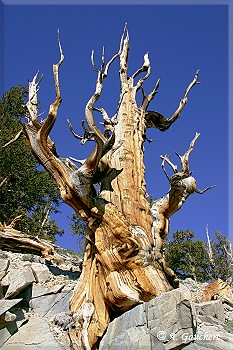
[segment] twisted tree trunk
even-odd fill
[[[107,327],[110,319],[143,301],[147,301],[171,289],[178,283],[175,274],[167,265],[162,253],[162,239],[167,235],[170,216],[180,208],[189,195],[197,191],[195,179],[190,174],[188,168],[188,157],[193,148],[197,134],[185,155],[181,158],[182,169],[179,173],[167,156],[163,157],[162,168],[166,162],[174,169],[174,175],[169,180],[171,187],[167,195],[153,203],[151,209],[147,200],[144,175],[145,169],[143,158],[144,153],[143,144],[146,139],[146,129],[153,126],[165,132],[180,115],[187,101],[190,89],[197,83],[198,71],[188,87],[177,109],[171,118],[167,119],[157,112],[147,111],[150,102],[154,97],[159,86],[159,80],[152,92],[147,97],[142,87],[144,81],[150,76],[150,63],[147,53],[144,57],[144,64],[132,76],[128,78],[129,35],[126,27],[121,39],[119,51],[105,64],[103,51],[101,68],[97,69],[94,62],[94,57],[92,53],[92,64],[98,75],[95,92],[88,102],[85,111],[86,125],[83,121],[84,137],[75,133],[70,122],[68,123],[73,135],[83,143],[93,139],[96,145],[92,153],[79,168],[70,158],[63,159],[58,156],[54,144],[48,136],[55,122],[61,99],[58,75],[58,70],[64,58],[59,40],[61,60],[53,67],[56,93],[56,100],[51,106],[46,120],[42,123],[37,120],[37,74],[29,85],[28,116],[28,123],[24,125],[24,131],[29,141],[32,151],[39,161],[52,175],[58,184],[63,200],[68,204],[88,222],[84,263],[81,277],[77,284],[70,304],[70,308],[76,323],[76,330],[69,333],[73,349],[98,349],[98,343]],[[116,113],[111,119],[105,110],[94,106],[100,97],[104,80],[112,63],[117,58],[121,64],[119,72],[121,91]],[[104,130],[102,131],[95,125],[94,112],[100,112],[103,117]],[[136,93],[140,88],[143,92],[141,107],[136,103]],[[100,194],[96,193],[94,185],[100,183]],[[143,77],[137,78],[143,73]]]

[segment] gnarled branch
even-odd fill
[[[188,95],[193,86],[197,85],[195,84],[200,84],[200,82],[198,82],[198,76],[199,70],[197,70],[197,71],[194,78],[190,84],[188,86],[185,92],[184,96],[180,101],[179,105],[177,109],[171,117],[167,119],[161,114],[157,112],[153,111],[147,111],[145,115],[146,122],[146,126],[147,128],[151,128],[151,127],[159,129],[161,131],[166,131],[179,117],[185,106],[188,101]],[[155,95],[156,91],[157,93],[158,84],[156,84],[157,88],[155,88],[149,96],[150,97],[145,98],[142,106],[146,110],[148,106],[150,101],[152,100]]]
[[[162,265],[169,276],[176,280],[176,277],[173,271],[167,267],[166,261],[162,253],[163,240],[167,235],[169,231],[169,220],[171,216],[181,208],[183,204],[190,195],[196,192],[201,193],[206,192],[197,190],[196,181],[191,175],[189,171],[189,156],[193,149],[196,141],[200,134],[197,132],[184,156],[179,156],[182,168],[178,173],[177,166],[170,161],[169,156],[161,156],[162,160],[162,168],[166,176],[169,180],[170,186],[171,186],[169,192],[163,197],[154,201],[151,207],[151,212],[154,220],[152,230],[154,241],[154,251],[155,257]],[[170,165],[174,174],[169,177],[165,168],[165,162]],[[208,189],[213,187],[211,185]]]
[[[24,128],[34,154],[55,179],[59,187],[63,200],[73,208],[87,223],[85,257],[82,275],[75,290],[70,304],[71,312],[76,323],[76,330],[69,333],[71,341],[79,350],[94,348],[106,329],[111,318],[117,313],[123,312],[143,301],[147,301],[172,288],[177,281],[173,271],[168,268],[162,253],[162,240],[167,234],[171,215],[179,210],[189,195],[197,191],[196,180],[192,177],[188,167],[189,157],[197,137],[193,140],[184,156],[180,158],[182,166],[180,172],[167,156],[162,157],[162,168],[170,184],[170,190],[166,195],[153,203],[151,209],[146,199],[145,170],[143,158],[146,127],[155,127],[165,131],[177,119],[187,102],[188,93],[197,82],[197,77],[190,83],[178,108],[170,119],[165,119],[160,113],[147,111],[148,106],[158,90],[159,80],[150,94],[146,96],[142,86],[150,73],[150,64],[148,54],[145,54],[143,66],[128,78],[129,35],[126,26],[120,42],[119,51],[105,64],[105,54],[103,48],[100,69],[95,66],[93,51],[91,57],[92,66],[97,73],[95,90],[86,105],[85,111],[86,125],[82,122],[84,136],[76,134],[70,122],[67,123],[73,135],[83,143],[88,140],[95,140],[95,149],[78,167],[69,158],[60,158],[54,149],[49,134],[55,122],[61,98],[58,75],[59,68],[64,58],[59,37],[60,61],[53,67],[56,96],[54,103],[50,107],[48,115],[44,123],[38,121],[36,95],[38,89],[37,76],[33,79],[34,84],[29,104],[29,122]],[[110,119],[105,109],[94,107],[101,96],[104,79],[108,76],[109,67],[119,57],[120,69],[120,97],[115,115]],[[105,132],[97,127],[94,117],[94,112],[100,112],[103,117]],[[136,100],[136,92],[141,88],[143,96],[142,106],[138,107]],[[165,162],[173,169],[173,175],[169,177],[165,168]],[[94,183],[100,183],[100,193],[96,194]],[[143,72],[147,72],[135,85],[134,80]]]
[[[58,63],[54,65],[53,66],[53,70],[55,86],[56,98],[53,104],[50,105],[50,107],[48,115],[45,121],[40,130],[40,137],[41,143],[46,150],[47,146],[47,139],[50,132],[51,131],[56,120],[58,109],[62,101],[60,90],[58,72],[59,74],[59,68],[63,62],[64,60],[64,56],[61,45],[59,31],[58,32],[58,41],[60,53],[60,59]]]

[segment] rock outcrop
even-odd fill
[[[4,350],[31,350],[38,349],[43,350],[47,349],[60,350],[69,349],[69,339],[66,338],[66,326],[72,327],[72,320],[69,314],[69,301],[80,274],[82,260],[76,256],[66,256],[63,262],[53,263],[36,255],[7,252],[0,251],[0,348]]]
[[[187,287],[181,284],[179,288],[168,292],[157,298],[137,306],[133,309],[123,314],[111,322],[106,333],[100,343],[99,350],[126,350],[130,349],[137,350],[176,350],[184,349],[191,350],[203,350],[207,349],[220,350],[233,350],[233,305],[226,304],[223,300],[217,300],[199,303],[193,301],[193,295]],[[203,288],[199,283],[199,290]],[[194,285],[189,282],[188,285]]]
[[[69,312],[69,301],[80,274],[82,261],[77,255],[71,256],[67,252],[64,261],[52,262],[35,255],[0,251],[0,348],[4,350],[32,350],[36,349],[43,350],[71,350],[70,341],[67,330],[75,329],[75,323]],[[99,345],[99,350],[126,350],[130,349],[137,350],[178,350],[182,349],[189,350],[233,350],[233,304],[230,298],[221,297],[220,299],[202,302],[201,299],[208,283],[198,283],[189,278],[181,283],[179,288],[166,293],[146,303],[142,303],[131,310],[114,319],[110,324],[104,336]]]

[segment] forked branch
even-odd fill
[[[156,83],[154,88],[148,96],[147,97],[142,86],[142,89],[143,99],[141,107],[146,111],[146,109],[147,109],[150,102],[151,101],[152,101],[155,96],[158,92],[158,90],[160,83],[160,78],[159,78]]]
[[[169,220],[171,216],[181,208],[183,204],[190,195],[196,192],[199,193],[204,193],[208,189],[213,187],[212,185],[203,191],[197,190],[196,180],[191,176],[191,172],[189,172],[189,156],[193,149],[196,141],[200,134],[197,132],[184,156],[179,156],[182,168],[178,173],[177,166],[172,163],[167,155],[161,156],[162,160],[162,168],[171,185],[169,192],[163,197],[154,201],[151,207],[151,211],[153,218],[153,223],[152,232],[154,240],[154,252],[156,260],[158,260],[163,267],[167,275],[171,277],[176,282],[176,277],[173,271],[169,268],[167,266],[166,260],[162,253],[163,239],[167,236],[169,229]],[[169,177],[165,168],[165,161],[172,169],[174,174]]]
[[[194,139],[192,140],[188,149],[184,155],[182,156],[175,152],[176,154],[179,158],[181,162],[181,166],[182,168],[180,172],[177,171],[178,167],[171,162],[169,156],[165,155],[166,156],[161,156],[159,157],[163,160],[161,165],[164,172],[170,183],[175,179],[175,183],[180,176],[180,178],[191,177],[192,173],[190,172],[189,171],[189,156],[192,151],[193,151],[194,147],[196,141],[200,135],[201,134],[196,132]],[[165,168],[165,162],[170,165],[172,169],[174,174],[170,178],[168,175]],[[213,185],[208,187],[203,190],[198,190],[195,185],[195,189],[194,192],[201,194],[205,193],[208,190],[216,186]]]
[[[153,111],[147,111],[145,115],[146,123],[147,128],[152,128],[150,127],[156,128],[162,131],[166,131],[179,117],[185,106],[188,101],[188,95],[190,91],[196,84],[200,84],[200,82],[198,82],[198,76],[199,70],[197,70],[197,71],[194,78],[190,84],[188,86],[185,92],[184,96],[180,101],[179,105],[177,109],[171,117],[167,119],[161,114],[157,112]],[[145,95],[144,100],[142,106],[145,110],[147,109],[149,104],[154,97],[157,91],[159,83],[157,81],[157,83],[155,88],[147,98]]]
[[[181,156],[176,152],[177,155],[180,159],[182,167],[182,171],[184,172],[188,172],[189,170],[189,156],[192,151],[193,151],[194,147],[196,141],[200,135],[201,134],[196,132],[194,139],[191,142],[189,148],[183,156]]]
[[[120,43],[119,51],[110,59],[106,65],[104,72],[104,76],[107,76],[108,75],[108,71],[110,66],[118,56],[119,58],[122,52],[123,44],[125,33],[128,33],[127,28],[127,24],[125,24],[124,30],[121,38]]]
[[[82,136],[76,133],[75,132],[70,121],[67,119],[68,124],[69,128],[72,133],[74,137],[81,140],[80,143],[83,144],[84,144],[88,141],[95,141],[95,138],[93,137],[93,133],[90,132],[85,126],[85,122],[86,121],[82,120],[82,127],[84,131],[84,135]]]

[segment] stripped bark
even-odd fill
[[[86,244],[83,270],[70,303],[70,309],[76,324],[76,330],[68,332],[73,349],[95,349],[111,319],[141,302],[149,300],[171,289],[177,282],[175,274],[167,267],[161,252],[163,239],[167,234],[169,217],[179,209],[190,194],[197,192],[196,183],[188,169],[188,159],[198,134],[183,157],[179,156],[182,164],[182,170],[178,172],[167,156],[163,157],[163,168],[165,161],[172,166],[174,173],[169,179],[171,187],[169,193],[151,207],[146,198],[145,168],[143,160],[144,152],[143,144],[146,139],[146,129],[152,127],[165,131],[176,121],[188,100],[188,94],[193,86],[197,84],[198,71],[186,90],[184,96],[172,117],[167,119],[158,112],[147,111],[149,104],[155,96],[159,86],[159,80],[151,93],[147,97],[144,91],[143,84],[150,74],[150,63],[148,53],[144,57],[143,65],[130,78],[128,75],[129,35],[126,27],[120,42],[119,51],[105,64],[104,49],[100,69],[96,68],[93,52],[91,57],[92,65],[97,74],[96,89],[85,107],[85,121],[81,122],[85,134],[81,136],[75,132],[70,122],[68,122],[71,132],[83,144],[88,141],[95,141],[95,149],[79,168],[72,159],[59,157],[49,134],[55,123],[59,106],[62,100],[59,87],[58,70],[64,59],[59,39],[60,61],[53,67],[56,97],[50,107],[48,115],[44,122],[38,122],[37,93],[38,88],[37,73],[29,85],[28,116],[28,123],[24,125],[24,131],[29,141],[32,151],[39,161],[50,173],[56,181],[60,190],[62,199],[87,221]],[[106,110],[95,106],[101,95],[104,82],[112,63],[119,58],[121,91],[117,110],[113,117],[109,117]],[[94,112],[100,112],[103,117],[104,130],[102,132],[95,124]],[[135,95],[142,89],[142,105],[138,106]],[[100,193],[96,193],[94,185],[100,183]]]

